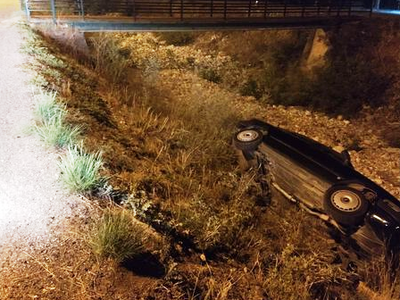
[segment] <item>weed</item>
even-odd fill
[[[66,186],[72,191],[83,193],[87,193],[95,189],[98,184],[102,182],[99,173],[103,166],[103,162],[101,156],[101,152],[99,152],[92,154],[85,153],[82,145],[76,146],[68,146],[66,155],[61,158],[61,162],[59,164],[62,174],[62,178]]]
[[[370,294],[370,299],[394,300],[399,298],[400,293],[399,270],[393,267],[392,263],[383,257],[378,256],[369,261],[362,262],[361,276],[363,277],[363,285],[360,287],[362,292],[365,294]]]
[[[337,283],[334,279],[342,277],[344,273],[338,266],[331,266],[317,253],[308,255],[297,253],[295,248],[292,244],[288,244],[282,251],[280,255],[277,255],[275,263],[268,269],[264,284],[264,288],[266,293],[270,299],[284,300],[309,299],[314,289],[320,289],[322,286],[325,291],[328,286]]]
[[[208,278],[208,280],[206,283],[206,291],[203,299],[206,300],[225,300],[229,299],[229,293],[235,283],[235,281],[231,278],[223,278],[221,281],[221,278],[218,282],[215,278],[210,277],[212,278]]]
[[[143,77],[148,85],[154,85],[157,81],[160,69],[160,64],[156,57],[150,57],[145,61],[143,73]]]
[[[199,247],[205,251],[210,251],[214,249],[228,249],[232,254],[244,238],[244,232],[254,220],[254,216],[253,212],[254,204],[244,197],[251,184],[251,179],[244,176],[235,187],[235,183],[238,179],[233,176],[231,178],[232,182],[226,182],[227,185],[231,185],[234,190],[232,195],[225,195],[225,201],[229,202],[229,205],[212,205],[210,201],[219,201],[214,199],[206,198],[204,194],[194,194],[191,199],[185,199],[179,202],[173,213],[179,222],[194,236]],[[213,192],[217,194],[217,186]]]
[[[124,82],[127,78],[126,73],[129,66],[129,61],[126,57],[125,52],[121,51],[118,45],[119,41],[111,35],[103,34],[97,36],[90,39],[90,43],[93,49],[93,55],[95,66],[96,71],[100,72],[109,78],[114,83],[119,83]]]
[[[49,67],[55,69],[65,69],[67,66],[65,62],[61,59],[57,57],[53,54],[48,51],[43,51],[39,57],[38,55],[38,59],[39,63],[45,64]]]
[[[143,252],[144,248],[144,243],[146,240],[146,236],[141,226],[134,220],[132,212],[124,209],[112,208],[114,209],[107,209],[103,212],[103,216],[96,223],[89,237],[89,242],[95,255],[99,257],[111,258],[120,263],[126,260],[134,257]]]

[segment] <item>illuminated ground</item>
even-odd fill
[[[0,7],[1,11],[0,26],[0,129],[0,253],[7,248],[12,249],[14,244],[19,243],[31,247],[45,242],[51,239],[54,226],[60,224],[63,219],[71,214],[71,204],[75,201],[66,195],[58,181],[59,172],[56,164],[57,154],[45,149],[37,138],[26,134],[27,128],[31,122],[33,103],[31,87],[27,84],[30,75],[23,71],[23,56],[19,51],[22,40],[18,28],[15,24],[19,19],[18,7],[12,3],[7,4],[2,0]]]

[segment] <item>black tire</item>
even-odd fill
[[[254,129],[243,129],[236,133],[233,139],[233,143],[236,148],[237,149],[243,151],[255,151],[261,143],[263,138],[263,134],[260,130]]]
[[[342,185],[338,186],[334,186],[327,190],[324,200],[323,205],[325,212],[329,215],[335,220],[339,223],[346,226],[356,226],[361,224],[364,220],[365,214],[367,213],[369,206],[369,202],[359,190]]]

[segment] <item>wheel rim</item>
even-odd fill
[[[338,210],[346,212],[350,212],[357,211],[361,206],[361,200],[360,196],[353,192],[348,190],[339,190],[332,194],[331,199],[332,203]]]
[[[246,130],[239,132],[237,135],[237,139],[242,142],[251,142],[255,140],[259,137],[259,133],[257,131],[253,130]]]

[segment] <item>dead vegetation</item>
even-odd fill
[[[276,116],[273,122],[284,122],[283,126],[291,127],[293,120],[283,118],[289,110],[273,106],[265,108],[252,100],[226,91],[223,84],[240,73],[239,63],[227,55],[208,54],[185,46],[176,47],[160,41],[163,37],[149,34],[92,36],[91,43],[93,57],[83,65],[53,43],[35,32],[35,47],[28,53],[40,61],[31,63],[31,67],[42,76],[41,85],[58,91],[70,112],[66,118],[70,124],[81,126],[86,148],[92,153],[102,150],[104,163],[102,174],[111,188],[106,199],[90,198],[102,207],[91,210],[85,219],[74,220],[68,232],[61,235],[59,241],[42,252],[33,252],[15,264],[9,261],[10,268],[2,270],[0,298],[11,299],[220,299],[386,299],[396,299],[398,293],[396,281],[389,284],[378,279],[388,274],[383,265],[378,266],[376,272],[360,265],[360,270],[346,269],[337,245],[330,237],[324,224],[285,202],[276,195],[273,207],[265,209],[257,199],[260,192],[252,173],[242,175],[237,167],[235,153],[230,146],[232,133],[238,120],[252,116]],[[328,122],[321,116],[313,121],[335,126],[336,120]],[[216,72],[209,78],[203,78],[202,72],[211,68]],[[214,83],[216,74],[224,80],[220,86]],[[57,57],[57,63],[43,59],[47,57]],[[194,42],[183,35],[183,44]],[[329,145],[338,137],[327,137]],[[137,220],[147,223],[151,230]],[[302,110],[293,113],[303,116]],[[356,288],[360,279],[363,284]]]

